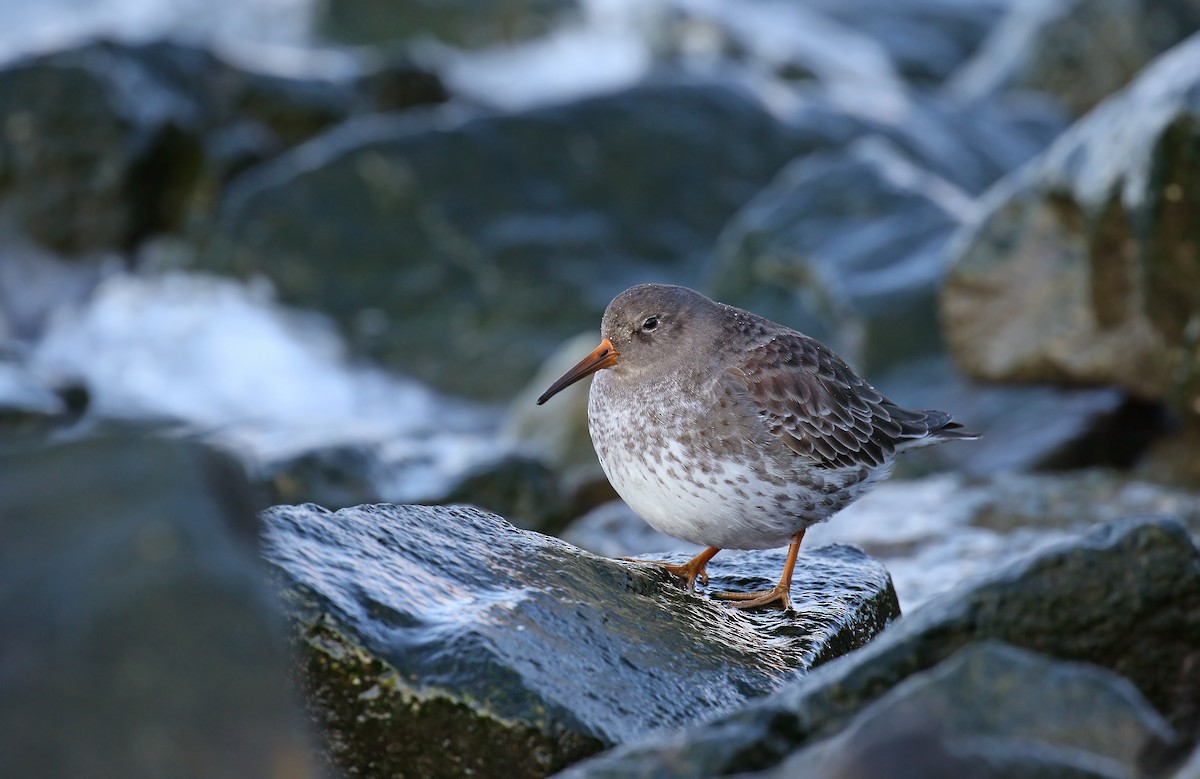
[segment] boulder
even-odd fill
[[[256,503],[239,468],[226,458],[195,444],[117,435],[50,444],[8,437],[0,453],[0,619],[5,631],[0,656],[0,776],[122,776],[127,777],[316,776],[318,771],[288,679],[289,662],[277,602],[257,555]]]
[[[1126,84],[1150,61],[1200,28],[1200,3],[1188,0],[1020,0],[1010,3],[1007,12],[974,56],[948,83],[945,91],[955,99],[972,102],[1010,91],[1033,90],[1053,95],[1074,116],[1080,116]]]
[[[912,675],[859,713],[839,734],[794,752],[777,768],[744,776],[787,778],[801,775],[818,779],[889,776],[954,779],[963,777],[1005,779],[1065,779],[1072,777],[1103,779],[1146,775],[1150,755],[1163,754],[1178,740],[1174,731],[1125,678],[1095,666],[1057,661],[1003,644],[984,642],[966,646],[932,669]]]
[[[101,46],[31,57],[8,64],[0,72],[0,113],[6,117],[0,140],[0,216],[42,244],[67,255],[88,250],[125,250],[150,232],[178,226],[205,167],[202,144],[194,129],[195,114],[187,100],[142,70],[111,58],[112,49]]]
[[[1200,134],[1200,37],[1193,38],[1158,60],[1129,87],[1086,116],[1036,160],[994,188],[986,198],[980,222],[964,232],[951,251],[952,263],[941,299],[947,339],[966,373],[982,380],[1114,384],[1144,398],[1164,401],[1190,422],[1200,417],[1200,330],[1194,326],[1195,312],[1200,309],[1200,238],[1195,221],[1198,168],[1191,150]]]
[[[399,58],[382,58],[366,70],[341,77],[273,75],[234,65],[205,48],[168,40],[134,44],[99,41],[23,58],[0,67],[0,111],[8,118],[0,135],[0,213],[6,222],[53,250],[73,256],[91,251],[129,251],[149,235],[180,230],[197,210],[204,211],[222,181],[245,166],[297,144],[351,114],[444,101],[446,93],[435,76]]]
[[[1029,557],[930,602],[905,617],[862,650],[823,667],[765,699],[692,728],[616,748],[565,773],[563,777],[708,776],[775,768],[796,750],[841,733],[869,705],[917,673],[931,669],[973,641],[1002,641],[1054,658],[1100,666],[1127,678],[1179,733],[1185,743],[1194,743],[1200,707],[1200,677],[1193,672],[1200,657],[1200,552],[1180,523],[1164,519],[1131,519],[1096,527],[1085,535]],[[1090,744],[1113,735],[1105,731],[1089,734]]]
[[[788,324],[825,343],[869,375],[938,351],[942,347],[936,317],[936,289],[943,272],[943,248],[951,236],[971,215],[971,199],[952,184],[920,168],[891,143],[873,137],[847,147],[797,158],[731,219],[718,240],[713,267],[707,283],[714,298]]]
[[[288,601],[311,713],[321,725],[329,752],[343,772],[388,775],[412,772],[419,775],[542,776],[608,746],[725,712],[803,675],[811,667],[864,644],[898,613],[886,570],[848,546],[815,549],[802,556],[795,575],[795,611],[746,613],[703,595],[687,594],[657,566],[600,559],[559,540],[515,528],[499,517],[468,508],[382,505],[331,512],[312,505],[274,507],[264,513],[267,560],[276,568]],[[762,588],[774,582],[782,568],[783,550],[719,555],[710,566],[709,590]]]
[[[330,40],[353,44],[391,44],[427,39],[468,48],[479,48],[515,42],[545,34],[559,21],[581,14],[580,0],[503,0],[499,2],[481,2],[477,0],[459,0],[435,2],[420,0],[399,5],[385,0],[328,0],[318,6],[317,29]]]
[[[239,275],[268,275],[285,301],[332,314],[358,349],[392,367],[460,395],[492,399],[510,397],[562,339],[596,326],[609,299],[628,285],[653,278],[690,283],[721,225],[795,155],[841,139],[848,128],[815,109],[807,124],[785,125],[745,91],[716,83],[656,83],[573,103],[502,115],[438,113],[420,116],[366,118],[350,122],[283,157],[246,173],[229,189],[213,231],[202,237],[201,266]]]

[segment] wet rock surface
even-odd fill
[[[1127,679],[1088,664],[1051,661],[1043,656],[998,643],[986,642],[967,646],[930,670],[914,674],[860,712],[839,734],[793,753],[777,768],[751,775],[761,777],[811,776],[815,777],[894,776],[896,765],[904,777],[1105,777],[1145,775],[1156,754],[1163,754],[1177,739],[1175,732]]]
[[[982,222],[962,238],[941,299],[948,340],[965,372],[984,380],[1113,383],[1143,397],[1164,401],[1189,421],[1197,418],[1200,387],[1197,331],[1190,323],[1200,306],[1200,262],[1189,248],[1199,240],[1187,215],[1194,211],[1196,101],[1200,40],[1193,38],[1154,63],[1136,82],[1078,123],[1037,160],[990,193]]]
[[[1200,638],[1200,553],[1182,525],[1170,520],[1129,520],[1099,527],[1079,538],[1033,556],[930,603],[902,619],[864,649],[812,673],[806,679],[744,709],[682,732],[621,747],[563,773],[568,777],[699,776],[775,768],[794,751],[842,732],[871,703],[890,691],[897,697],[882,702],[885,707],[906,696],[898,684],[936,666],[936,673],[956,673],[940,663],[975,641],[1001,641],[1059,660],[1090,663],[1126,677],[1188,744],[1195,741],[1200,690],[1194,670]],[[1170,735],[1136,702],[1131,706],[1151,742],[1168,741]],[[1139,751],[1136,737],[1125,742],[1124,755]],[[986,733],[1003,733],[1005,728],[988,724]],[[1089,734],[1093,746],[1105,733]],[[1170,754],[1157,757],[1169,763]]]
[[[470,770],[486,775],[544,775],[596,751],[658,729],[678,727],[730,709],[803,675],[809,668],[864,644],[898,613],[887,572],[851,547],[816,548],[802,556],[794,578],[795,612],[743,613],[706,597],[684,593],[658,567],[596,558],[556,539],[516,529],[498,517],[467,508],[377,505],[332,512],[310,506],[277,506],[265,512],[267,559],[279,570],[296,631],[312,713],[322,725],[331,757],[345,770],[389,774],[417,764],[427,776]],[[710,565],[709,590],[749,590],[772,585],[782,567],[783,551],[719,555]],[[516,762],[491,762],[497,752]]]
[[[0,648],[0,770],[4,776],[272,776],[317,776],[299,709],[288,685],[288,658],[278,606],[256,553],[255,503],[237,464],[197,445],[128,436],[114,436],[49,445],[8,438],[0,449],[0,621],[6,634]]]

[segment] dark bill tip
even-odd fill
[[[589,375],[598,371],[615,365],[619,354],[606,337],[595,350],[568,371],[551,385],[537,400],[537,405],[541,405],[563,389]]]

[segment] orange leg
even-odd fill
[[[661,567],[669,573],[684,580],[688,591],[694,591],[696,578],[700,578],[702,584],[707,584],[708,577],[705,568],[708,561],[721,550],[715,547],[709,547],[686,563],[678,565],[655,561],[625,558],[632,562],[639,562],[650,563]]]
[[[768,590],[749,593],[738,593],[726,592],[713,594],[716,598],[735,601],[734,606],[741,609],[753,609],[777,603],[785,610],[790,608],[790,600],[789,595],[791,582],[801,543],[806,533],[802,530],[794,536],[788,550],[782,575],[777,585]]]

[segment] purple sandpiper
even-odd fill
[[[890,472],[895,453],[947,440],[976,438],[942,411],[904,409],[881,394],[827,347],[810,337],[749,312],[713,301],[696,291],[680,286],[644,284],[623,291],[609,304],[602,319],[600,345],[553,384],[537,401],[540,405],[567,386],[595,372],[588,404],[589,432],[603,469],[616,491],[639,516],[659,531],[708,548],[684,565],[657,563],[693,589],[698,578],[706,584],[705,564],[722,549],[762,549],[789,546],[782,576],[774,588],[754,593],[717,593],[742,609],[777,604],[788,609],[792,574],[806,528],[830,518]]]

